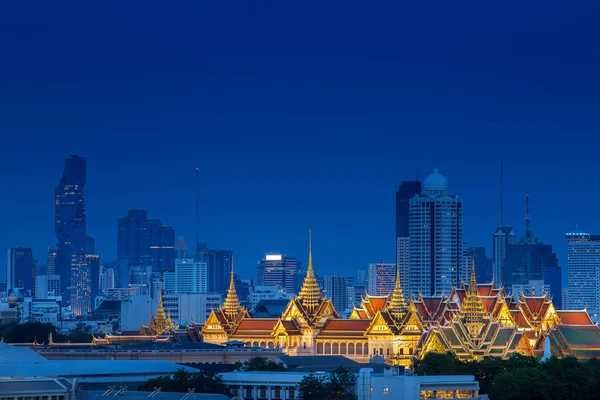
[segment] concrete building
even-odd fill
[[[516,235],[512,227],[504,226],[498,226],[493,236],[493,280],[498,283],[502,282],[502,279],[504,267],[504,260],[508,246],[516,244]]]
[[[68,294],[71,308],[76,315],[80,315],[93,312],[93,299],[98,295],[99,291],[100,262],[97,254],[72,254],[71,263],[70,285],[68,287]]]
[[[7,290],[9,293],[13,291],[17,288],[26,291],[32,290],[33,284],[33,278],[35,274],[35,264],[32,253],[30,248],[17,247],[19,248],[10,248],[7,250],[6,267],[6,276]]]
[[[35,299],[37,300],[54,299],[60,299],[60,275],[37,275],[35,279],[36,280],[35,287]]]
[[[55,300],[48,299],[42,300],[23,301],[23,317],[29,321],[33,322],[50,323],[56,326],[60,320],[61,313],[60,304]]]
[[[370,295],[379,296],[386,296],[392,294],[395,286],[396,270],[396,265],[387,263],[379,262],[381,263],[368,264],[368,287],[367,291]]]
[[[189,294],[182,293],[178,294],[163,294],[163,301],[165,313],[170,316],[171,320],[176,324],[180,326],[185,326],[192,323],[203,324],[210,314],[213,309],[218,309],[222,303],[222,296],[219,294]],[[157,305],[153,303],[152,314],[155,314]]]
[[[175,293],[180,294],[186,293],[193,294],[208,293],[208,268],[206,262],[195,261],[192,257],[186,259],[176,259],[175,262]]]
[[[324,276],[324,295],[329,298],[330,298],[335,308],[341,312],[350,308],[353,303],[348,303],[348,283],[345,277],[339,276]]]
[[[249,297],[248,301],[250,309],[254,309],[259,302],[265,300],[281,300],[285,299],[287,300],[291,299],[291,295],[286,292],[283,288],[276,286],[256,286],[251,288]],[[244,300],[240,298],[240,302]]]
[[[373,373],[371,368],[365,368],[361,369],[357,378],[356,390],[357,400],[380,400],[397,399],[414,400],[439,398],[450,399],[479,399],[479,384],[472,375],[458,375],[446,376],[442,375],[430,376],[404,375],[403,370],[396,367],[387,367],[382,374]]]
[[[402,181],[396,194],[396,264],[399,269],[402,287],[404,291],[408,290],[407,284],[409,281],[409,264],[410,260],[409,253],[410,249],[409,228],[409,220],[410,200],[416,195],[422,194],[421,183],[418,179],[415,181]]]
[[[585,308],[593,319],[597,319],[600,312],[600,235],[592,235],[586,232],[570,232],[565,235],[568,247],[568,301],[567,308],[572,310]]]
[[[230,250],[206,249],[200,244],[198,244],[197,255],[196,260],[206,262],[208,270],[208,281],[207,292],[220,294],[224,295],[228,286],[232,264],[233,252]]]
[[[551,289],[549,284],[545,284],[544,280],[531,280],[525,284],[515,284],[510,287],[512,295],[516,298],[520,298],[522,295],[531,297],[534,296],[542,296],[544,295],[551,296]]]
[[[414,294],[432,295],[444,293],[448,294],[452,288],[460,283],[460,277],[464,275],[463,250],[463,237],[462,200],[457,196],[448,194],[448,180],[435,169],[423,183],[423,193],[412,197],[409,203],[409,234],[410,238],[408,283],[403,285],[408,287],[407,295]]]
[[[258,262],[257,271],[257,279],[258,285],[265,286],[280,286],[285,289],[287,293],[294,294],[294,277],[300,269],[300,263],[295,257],[291,257],[284,254],[267,254],[263,259]]]
[[[153,301],[149,295],[136,295],[134,296],[129,296],[121,301],[121,313],[119,330],[123,332],[128,331],[139,331],[143,325],[149,321],[152,315],[152,310],[156,308]]]

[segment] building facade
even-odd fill
[[[368,286],[367,290],[369,294],[380,296],[388,296],[394,291],[396,273],[397,269],[395,264],[384,263],[379,263],[368,264]]]
[[[93,239],[86,235],[86,211],[84,199],[84,187],[86,183],[86,158],[74,155],[65,160],[65,165],[61,179],[55,189],[55,231],[57,242],[56,252],[55,271],[61,278],[61,292],[64,304],[70,304],[71,287],[78,284],[72,281],[73,269],[77,267],[72,264],[72,260],[76,257],[87,254],[95,254]]]
[[[512,227],[504,226],[499,226],[496,230],[493,236],[493,280],[496,282],[501,283],[503,278],[504,262],[508,246],[516,244],[516,235]]]
[[[279,286],[286,290],[287,293],[291,294],[295,294],[294,278],[301,267],[297,258],[288,256],[284,254],[267,254],[263,259],[258,262],[257,269],[257,279],[258,285],[265,286]]]
[[[341,312],[353,306],[353,302],[349,303],[348,300],[349,299],[348,292],[348,283],[345,277],[339,276],[324,276],[324,295],[329,298],[332,302],[335,308]],[[352,290],[352,297],[354,297],[354,293]]]
[[[570,232],[565,235],[568,247],[568,309],[587,309],[589,313],[597,318],[600,308],[600,235],[594,235],[584,232]]]
[[[445,177],[435,170],[432,174],[428,176],[423,185],[423,193],[414,197],[410,200],[409,213],[409,234],[410,238],[408,288],[410,294],[416,295],[420,293],[428,295],[441,294],[448,294],[453,287],[458,285],[463,275],[464,262],[463,258],[462,201],[458,196],[448,194],[448,183]]]
[[[206,262],[195,261],[192,257],[187,259],[175,259],[175,294],[181,294],[185,293],[192,294],[208,293],[208,268]]]
[[[7,277],[6,275],[7,290],[10,294],[16,287],[24,291],[31,291],[34,285],[33,280],[35,275],[35,269],[36,265],[33,258],[32,250],[29,248],[17,247],[19,248],[11,248],[7,249],[6,268]]]
[[[117,260],[121,262],[125,261],[132,266],[142,266],[151,265],[153,272],[161,272],[165,270],[173,270],[175,263],[175,233],[172,227],[163,225],[159,219],[149,219],[147,215],[147,210],[143,209],[129,209],[126,217],[117,218],[118,235],[117,242]]]
[[[210,293],[225,294],[227,288],[229,273],[231,271],[232,265],[233,252],[229,250],[208,249],[201,252],[208,267],[208,286],[207,291]]]
[[[397,192],[395,201],[396,207],[396,264],[400,271],[401,281],[405,285],[409,280],[409,264],[410,260],[409,253],[410,249],[409,228],[410,201],[413,197],[422,193],[421,182],[417,180],[415,181],[402,181]],[[406,286],[402,289],[409,290]]]
[[[89,313],[94,310],[94,299],[99,293],[100,263],[99,256],[95,254],[72,254],[71,267],[70,285],[68,289],[70,302],[69,304],[74,313],[78,315]]]

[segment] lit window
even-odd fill
[[[383,395],[388,395],[389,393],[389,388],[385,387],[383,389]]]

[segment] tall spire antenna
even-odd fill
[[[529,213],[529,196],[527,193],[526,198],[526,210],[525,223],[526,227],[525,232],[525,238],[529,238],[528,239],[532,237],[531,228],[531,219]]]
[[[503,160],[501,160],[500,165],[500,226],[504,226],[504,175]]]
[[[196,240],[196,249],[198,252],[199,248],[199,167],[196,167],[196,214],[195,218]]]

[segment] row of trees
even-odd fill
[[[304,377],[299,386],[303,399],[308,400],[355,400],[356,396],[354,392],[355,376],[348,368],[340,367],[329,374],[311,374]],[[160,388],[164,392],[186,392],[190,389],[195,389],[197,393],[213,393],[230,395],[219,374],[206,371],[201,371],[197,373],[190,373],[181,369],[176,371],[173,377],[165,376],[150,380],[137,388],[141,391],[152,391],[156,388]],[[262,357],[254,357],[243,363],[237,363],[238,369],[246,371],[287,371],[286,367],[282,364]]]
[[[52,333],[54,342],[65,342],[69,341],[73,343],[90,343],[93,338],[88,328],[81,323],[67,335],[58,334],[55,327],[50,323],[30,322],[22,324],[13,321],[12,323],[0,325],[0,336],[6,343],[32,343],[35,339],[40,343],[47,341],[50,333]]]
[[[458,360],[452,353],[444,354],[430,353],[415,366],[415,372],[420,375],[474,375],[480,384],[480,393],[489,394],[490,400],[506,400],[519,399],[530,400],[597,399],[600,392],[600,360],[580,361],[572,357],[558,359],[554,357],[546,361],[541,362],[534,357],[527,357],[516,354],[505,360],[495,357],[487,357],[478,362],[465,362]]]

